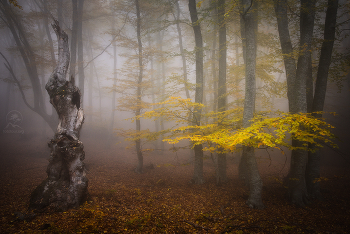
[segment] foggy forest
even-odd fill
[[[349,233],[350,227],[350,74],[350,1],[344,0],[72,0],[0,0],[0,233]]]

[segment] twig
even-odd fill
[[[194,227],[195,228],[202,229],[208,231],[212,231],[212,229],[202,226],[196,224],[192,222],[184,220],[181,221],[184,222]]]

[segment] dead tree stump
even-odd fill
[[[48,177],[32,192],[30,200],[29,209],[39,211],[48,208],[58,211],[63,211],[80,205],[86,200],[88,193],[88,180],[86,176],[84,163],[83,162],[85,155],[82,142],[79,139],[79,133],[84,120],[84,114],[81,105],[81,94],[78,88],[75,86],[73,76],[70,81],[65,80],[70,60],[68,40],[68,36],[59,26],[56,20],[52,26],[58,38],[58,61],[57,66],[51,75],[45,87],[50,97],[50,102],[58,113],[59,119],[57,130],[52,140],[48,144],[51,149],[50,160],[47,170]]]

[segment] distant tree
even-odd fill
[[[136,100],[137,100],[136,104],[137,106],[135,111],[135,115],[138,116],[141,114],[141,100],[142,96],[141,89],[143,74],[143,52],[141,34],[141,21],[140,8],[139,1],[135,0],[137,27],[137,33],[138,55],[138,61],[139,71],[137,83]],[[142,173],[143,169],[143,157],[141,147],[141,139],[136,139],[135,143],[136,145],[136,150],[138,161],[138,165],[135,172]],[[136,119],[136,132],[140,132],[141,128],[141,123],[140,119]]]
[[[226,36],[225,10],[225,0],[218,0],[217,7],[218,16],[219,36],[219,65],[218,88],[217,92],[218,94],[218,103],[217,105],[219,113],[225,111],[227,107],[226,86],[226,55],[227,51]],[[225,183],[227,179],[226,170],[226,153],[220,152],[219,151],[217,161],[218,164],[217,169],[217,184]]]
[[[33,47],[31,39],[24,25],[25,22],[22,21],[16,10],[11,7],[6,1],[1,1],[0,4],[1,18],[4,23],[10,31],[16,44],[16,47],[18,50],[24,63],[33,91],[34,100],[33,105],[29,103],[24,93],[23,84],[20,82],[10,64],[7,61],[6,66],[15,82],[20,90],[23,100],[27,107],[38,114],[46,121],[53,131],[55,130],[57,123],[57,119],[55,114],[48,114],[46,108],[42,89],[38,72],[37,56]],[[1,55],[5,58],[3,54]]]

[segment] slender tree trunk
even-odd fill
[[[154,73],[154,61],[152,53],[150,56],[151,72],[151,95],[152,103],[156,103],[155,90]],[[151,38],[150,33],[147,34],[148,44],[149,48],[152,48]],[[158,132],[159,130],[159,124],[157,119],[155,122],[154,120],[155,126],[155,131]],[[158,138],[155,142],[155,149],[158,149]],[[153,106],[153,110],[155,110],[157,108],[154,104]]]
[[[112,36],[112,40],[114,40],[112,43],[113,47],[113,77],[112,96],[112,104],[111,108],[112,108],[111,114],[110,131],[111,131],[110,135],[110,139],[112,139],[114,126],[115,113],[116,103],[116,91],[117,73],[117,48],[115,40],[114,41],[115,33],[115,17],[113,14],[112,19],[112,29],[113,33]]]
[[[66,33],[60,29],[57,20],[53,26],[58,38],[59,52],[57,66],[46,85],[46,89],[49,94],[51,103],[57,111],[59,118],[59,122],[55,136],[49,143],[51,150],[50,162],[47,169],[48,177],[32,192],[30,200],[29,209],[34,210],[42,210],[48,208],[58,211],[63,211],[80,205],[86,200],[88,193],[87,189],[88,185],[88,180],[86,176],[84,163],[83,162],[85,155],[82,142],[79,139],[79,133],[84,120],[84,114],[81,105],[81,95],[78,88],[71,82],[66,81],[66,76],[69,63],[69,54],[68,37]]]
[[[294,95],[295,97],[294,89],[296,77],[296,62],[293,56],[291,56],[293,53],[293,49],[289,31],[287,12],[288,10],[287,0],[275,0],[275,11],[277,19],[279,36],[280,41],[281,45],[285,68],[286,72],[287,86],[287,93],[289,104],[289,111],[293,113],[297,113],[295,101]]]
[[[194,29],[195,41],[196,65],[196,79],[195,102],[197,103],[203,103],[203,44],[201,31],[197,13],[196,4],[196,0],[189,0],[189,8],[193,31]],[[194,173],[192,181],[196,184],[204,184],[203,171],[203,153],[202,148],[203,148],[201,144],[196,144],[194,147],[195,158],[194,163]],[[195,108],[193,116],[194,124],[200,126],[201,116],[201,109]]]
[[[57,119],[53,115],[48,115],[45,109],[45,103],[43,98],[43,94],[37,69],[35,54],[28,40],[23,26],[14,12],[6,1],[0,1],[0,10],[3,14],[4,17],[2,19],[11,31],[13,38],[15,42],[23,60],[33,91],[34,102],[33,106],[29,105],[24,95],[22,94],[23,101],[24,101],[28,108],[40,115],[48,124],[54,132],[57,123]],[[21,85],[19,81],[16,77],[9,63],[7,67],[19,87],[21,92],[23,92]]]
[[[246,128],[250,126],[250,120],[253,118],[255,110],[256,80],[255,71],[256,73],[256,53],[257,49],[256,36],[258,24],[257,19],[257,7],[256,3],[250,2],[253,0],[242,0],[241,2],[243,11],[242,16],[242,25],[244,26],[245,44],[242,45],[245,47],[245,74],[246,78],[245,85],[245,96],[243,118],[243,127]],[[246,181],[249,186],[250,193],[247,201],[247,205],[252,208],[256,208],[261,209],[265,207],[262,202],[261,193],[263,184],[259,173],[253,147],[248,146],[244,146],[239,171],[240,175],[244,169],[243,173]]]
[[[137,100],[137,108],[135,114],[136,116],[140,115],[141,111],[141,93],[143,73],[143,61],[141,34],[141,20],[140,13],[139,0],[135,0],[136,9],[137,21],[137,32],[138,46],[139,68],[139,74],[137,84],[137,94],[136,92]],[[135,141],[136,145],[136,149],[138,161],[138,165],[136,169],[137,174],[138,173],[142,173],[143,169],[143,157],[141,149],[141,140],[139,139]],[[140,133],[141,127],[141,125],[139,117],[135,122],[136,122],[136,131]]]
[[[77,44],[78,24],[78,0],[72,0],[72,28],[70,48],[71,52],[71,57],[70,66],[69,77],[71,81],[75,84],[75,74],[77,59],[76,57],[77,53]]]
[[[315,93],[313,99],[311,111],[316,112],[323,111],[324,103],[326,94],[328,74],[331,61],[332,54],[335,37],[335,29],[337,16],[338,4],[338,0],[328,0],[328,6],[326,14],[324,33],[324,40],[322,44],[320,58],[318,67],[316,83],[315,88]],[[308,193],[310,198],[317,199],[323,199],[320,190],[320,182],[316,179],[320,177],[320,152],[316,151],[315,153],[309,152],[308,155],[308,161],[306,169],[306,184]],[[323,114],[314,114],[315,117],[321,118]]]
[[[58,21],[61,26],[65,25],[64,24],[63,11],[63,0],[57,0],[57,11]]]
[[[184,81],[184,86],[187,100],[188,99],[190,98],[189,90],[188,86],[187,67],[186,59],[183,47],[182,33],[179,21],[180,21],[180,13],[179,0],[176,0],[176,19],[175,17],[177,29],[179,42],[179,47],[181,55],[182,60],[182,64]]]
[[[84,86],[85,82],[84,65],[83,45],[83,39],[82,30],[83,32],[82,20],[83,10],[84,0],[78,0],[78,17],[77,22],[78,20],[77,31],[77,38],[78,66],[79,84],[79,88],[81,92],[82,98],[82,103],[85,103],[83,102],[84,96]]]
[[[225,11],[225,0],[219,0],[217,5],[219,32],[219,68],[218,91],[218,112],[222,112],[226,110],[226,52],[227,51],[226,44],[226,34]],[[226,164],[226,153],[219,152],[217,160],[218,165],[217,166],[217,170],[216,183],[219,185],[227,181]],[[220,121],[218,124],[221,125]],[[219,149],[222,150],[224,149]]]

